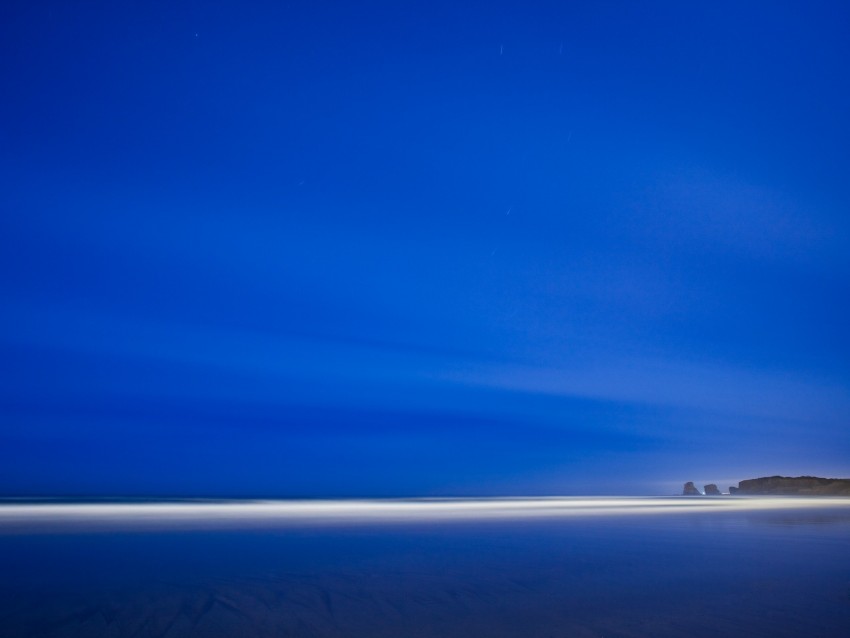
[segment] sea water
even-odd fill
[[[0,503],[0,635],[9,637],[126,636],[469,637],[790,636],[850,637],[850,499],[666,499],[474,499],[468,500],[110,503]]]

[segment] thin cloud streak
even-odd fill
[[[750,417],[809,422],[821,420],[838,421],[850,415],[850,401],[840,385],[821,380],[814,381],[797,376],[763,371],[751,371],[706,364],[632,358],[560,369],[555,368],[512,365],[497,366],[483,365],[448,372],[443,378],[452,382],[527,393],[588,398],[732,413]]]

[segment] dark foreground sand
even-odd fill
[[[238,580],[190,586],[163,585],[154,590],[110,592],[95,599],[80,595],[56,597],[45,592],[45,599],[27,600],[34,593],[11,595],[17,609],[3,609],[3,636],[64,637],[78,636],[137,637],[324,636],[563,636],[586,637],[613,636],[840,636],[850,625],[836,626],[834,614],[814,619],[810,602],[801,596],[796,602],[781,595],[773,604],[766,599],[782,585],[768,579],[756,584],[752,596],[730,600],[700,600],[696,592],[693,600],[671,601],[670,606],[643,608],[620,598],[622,592],[610,590],[602,581],[588,577],[581,605],[569,600],[558,600],[544,583],[507,578],[487,583],[437,582],[408,573],[392,575],[382,574],[380,583],[373,583],[367,573],[317,580],[304,576]],[[835,597],[850,596],[847,592],[833,592]],[[849,610],[840,623],[850,622]]]

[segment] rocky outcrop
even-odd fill
[[[693,482],[688,482],[684,484],[682,495],[687,496],[701,496],[702,494],[695,486]]]
[[[709,484],[704,486],[704,494],[707,496],[715,496],[722,495],[716,484]]]
[[[835,479],[806,476],[792,477],[773,476],[740,481],[738,488],[730,487],[730,493],[740,495],[783,495],[806,496],[850,496],[850,479]]]

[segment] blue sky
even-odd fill
[[[668,493],[685,480],[729,482],[762,474],[850,475],[850,108],[848,10],[838,3],[287,3],[12,3],[1,9],[0,66],[6,96],[0,105],[0,207],[0,489],[6,494],[135,494],[321,496],[480,494]]]

